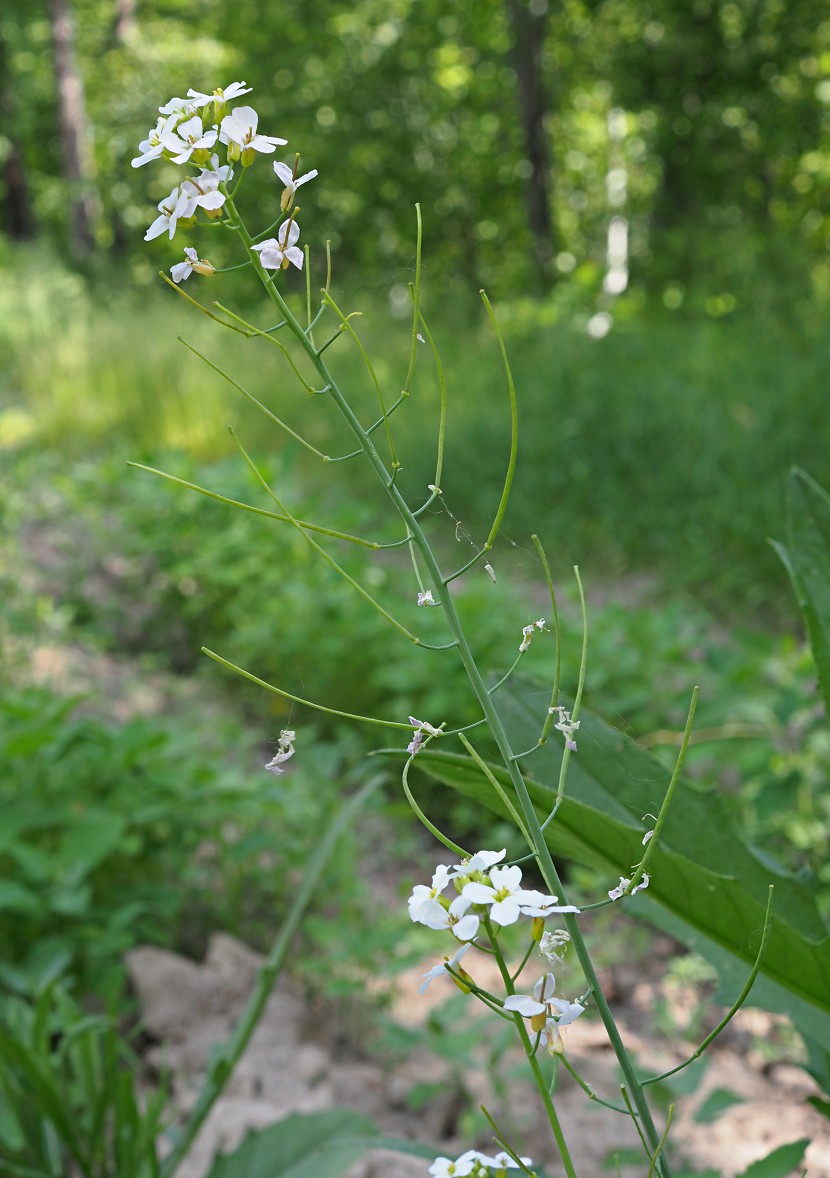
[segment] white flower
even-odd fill
[[[140,155],[131,161],[131,166],[135,168],[139,167],[162,155],[164,150],[163,136],[170,129],[175,121],[175,117],[168,119],[160,116],[155,127],[148,132],[147,138],[139,144]]]
[[[481,1165],[486,1165],[490,1162],[485,1156],[474,1150],[469,1150],[453,1161],[443,1156],[436,1158],[429,1168],[429,1175],[433,1178],[464,1178],[472,1173],[474,1169]]]
[[[418,592],[417,599],[417,606],[433,606],[436,604],[431,589],[426,589],[428,590]]]
[[[437,899],[427,899],[410,913],[412,920],[435,930],[450,929],[459,941],[472,941],[477,933],[480,921],[478,915],[466,913],[472,902],[462,895],[458,895],[447,907]]]
[[[464,885],[461,893],[475,904],[490,905],[490,918],[501,927],[516,922],[520,915],[547,916],[554,913],[580,911],[571,905],[557,906],[557,897],[546,895],[534,890],[525,890],[520,887],[522,876],[521,868],[515,865],[507,867],[493,867],[489,874],[489,885],[475,880]]]
[[[250,92],[252,88],[246,87],[245,81],[232,83],[224,89],[218,89],[207,95],[189,88],[187,95],[197,109],[207,105],[211,102],[226,103],[234,100],[239,97]]]
[[[427,989],[433,980],[439,977],[443,977],[450,981],[455,981],[448,972],[448,968],[456,968],[463,957],[470,947],[470,942],[461,945],[451,958],[444,957],[440,963],[433,967],[421,976],[425,979],[417,992],[422,995]]]
[[[580,1003],[570,1003],[561,999],[552,999],[549,1005],[558,1012],[555,1017],[549,1018],[546,1022],[543,1031],[548,1052],[552,1055],[560,1054],[564,1051],[561,1030],[571,1023],[583,1013],[585,1008]]]
[[[234,173],[229,165],[219,166],[218,156],[214,154],[210,159],[210,168],[201,170],[198,178],[188,177],[183,186],[194,201],[195,205],[206,210],[209,215],[216,213],[224,205],[226,197],[219,189],[219,183],[229,183]]]
[[[517,1162],[506,1152],[503,1151],[493,1157],[485,1157],[482,1154],[482,1163],[489,1167],[493,1167],[498,1170],[515,1169],[519,1169]],[[521,1157],[521,1163],[529,1168],[532,1164],[532,1159],[529,1157]]]
[[[317,176],[319,172],[315,169],[300,177],[296,177],[296,163],[294,169],[282,162],[275,162],[273,166],[276,174],[285,186],[281,199],[281,207],[285,212],[292,207],[297,189]],[[297,164],[300,158],[297,157]]]
[[[177,186],[158,206],[160,214],[147,230],[144,240],[149,241],[167,231],[171,240],[175,233],[177,222],[181,219],[190,218],[195,210],[195,204],[183,185],[181,189]]]
[[[281,775],[284,771],[281,767],[282,763],[294,755],[295,750],[293,746],[296,738],[296,733],[292,730],[284,730],[280,733],[277,752],[270,762],[264,766],[267,770],[277,775]]]
[[[468,859],[464,860],[452,870],[453,877],[464,876],[470,876],[479,872],[483,873],[503,859],[506,854],[506,847],[499,851],[493,851],[481,850]]]
[[[634,895],[635,893],[648,887],[650,878],[648,873],[644,873],[641,880],[633,889],[629,890],[631,883],[631,879],[626,877],[620,877],[619,885],[608,891],[608,895],[611,900],[615,901],[621,898],[625,895]]]
[[[189,278],[190,274],[195,271],[200,274],[209,276],[215,273],[214,267],[207,261],[198,258],[197,251],[190,247],[185,247],[184,252],[186,256],[185,260],[171,267],[171,273],[173,280],[177,284]]]
[[[216,143],[218,132],[216,126],[205,130],[201,117],[195,113],[192,117],[181,123],[174,129],[165,129],[163,136],[163,142],[166,149],[171,153],[173,163],[180,164],[187,162],[195,151],[205,151],[210,148]]]
[[[229,145],[228,158],[240,158],[244,167],[253,162],[254,151],[269,154],[274,152],[277,145],[285,145],[288,141],[281,138],[261,135],[257,134],[258,114],[252,107],[236,107],[229,115],[223,117],[219,131],[219,139]]]
[[[436,868],[430,887],[420,884],[414,886],[413,891],[409,898],[408,903],[410,918],[417,923],[421,923],[415,914],[420,905],[428,900],[433,900],[445,890],[451,878],[451,869],[440,863]]]
[[[553,995],[555,988],[555,979],[553,973],[547,973],[534,985],[533,996],[518,994],[509,995],[504,1001],[503,1009],[520,1013],[523,1017],[531,1018],[538,1015],[548,1013],[548,1007],[553,1000]]]
[[[189,98],[174,97],[167,102],[163,107],[158,108],[161,114],[171,116],[172,122],[180,121],[184,119],[189,119],[196,113],[200,105]]]
[[[304,260],[303,253],[296,245],[300,232],[299,227],[293,219],[282,224],[278,231],[278,237],[269,239],[251,247],[260,252],[260,259],[263,267],[267,269],[287,269],[289,262],[302,270]]]

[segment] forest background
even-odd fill
[[[509,430],[498,349],[476,297],[486,287],[504,329],[520,399],[520,462],[494,589],[488,579],[465,588],[465,607],[492,666],[503,664],[537,605],[525,588],[539,573],[526,536],[538,530],[552,555],[573,679],[581,641],[568,570],[578,560],[592,606],[587,705],[659,752],[666,733],[682,727],[691,683],[701,683],[700,739],[688,758],[693,778],[724,796],[743,833],[814,878],[823,910],[830,910],[830,747],[787,576],[766,538],[784,536],[787,475],[793,463],[830,484],[826,431],[830,286],[830,19],[819,0],[476,0],[310,0],[264,4],[255,0],[5,0],[0,18],[0,454],[3,463],[0,787],[11,809],[2,857],[0,983],[18,995],[63,972],[83,989],[112,992],[122,983],[118,955],[143,938],[198,953],[211,927],[227,928],[262,946],[291,885],[267,860],[275,840],[302,848],[345,788],[367,774],[364,740],[346,726],[280,704],[203,666],[202,643],[288,689],[339,708],[401,719],[428,697],[436,717],[454,713],[460,689],[451,674],[437,683],[411,650],[383,657],[382,622],[344,594],[299,540],[124,465],[137,459],[245,500],[253,494],[225,428],[230,420],[296,511],[352,533],[372,534],[377,506],[357,475],[348,496],[280,436],[265,440],[259,418],[228,384],[175,341],[180,332],[322,449],[336,445],[330,423],[243,340],[225,337],[158,279],[192,243],[217,266],[236,262],[221,234],[144,243],[143,234],[175,180],[163,167],[129,165],[165,100],[245,79],[263,127],[321,175],[300,193],[316,288],[323,283],[326,239],[332,242],[335,299],[355,311],[382,385],[398,390],[406,367],[417,201],[424,221],[423,306],[445,360],[450,399],[445,496],[457,522],[446,543],[484,526],[500,494]],[[434,469],[422,429],[439,398],[427,379],[400,415],[405,486],[422,489]],[[307,923],[305,939],[331,968],[324,985],[346,984],[355,927],[336,906]],[[261,309],[242,271],[186,290],[256,316]],[[262,786],[266,750],[284,726],[304,732],[290,776]],[[358,552],[344,562],[379,592],[396,590],[402,570]],[[342,904],[362,904],[355,841],[331,869]],[[246,201],[270,211],[277,189],[267,166],[246,178]],[[337,345],[330,353],[354,388],[367,384],[359,359]],[[457,824],[488,839],[471,807],[436,796]],[[361,932],[388,947],[401,937],[398,921]],[[291,297],[303,298],[303,277],[289,274]]]

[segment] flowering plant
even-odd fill
[[[397,755],[403,760],[402,788],[416,815],[456,861],[437,865],[429,883],[415,883],[407,903],[411,921],[444,936],[448,953],[423,975],[422,991],[441,978],[513,1026],[551,1130],[552,1150],[568,1178],[576,1178],[575,1161],[555,1104],[559,1064],[595,1099],[567,1054],[563,1030],[584,1016],[600,1018],[620,1067],[622,1103],[599,1102],[635,1122],[648,1174],[672,1178],[666,1143],[670,1121],[659,1128],[648,1097],[648,1085],[663,1077],[641,1075],[625,1046],[586,943],[583,926],[591,910],[633,897],[651,885],[690,733],[696,699],[694,692],[677,764],[650,830],[637,830],[641,854],[601,896],[571,903],[551,853],[551,841],[570,804],[565,788],[572,760],[582,756],[581,704],[586,664],[586,637],[572,702],[561,703],[558,613],[548,561],[538,536],[533,541],[550,597],[552,626],[543,618],[520,626],[521,639],[509,670],[493,683],[484,677],[450,591],[455,580],[481,569],[493,582],[498,577],[489,557],[500,531],[512,485],[517,455],[517,401],[494,311],[485,295],[481,296],[501,347],[511,414],[511,447],[502,494],[485,540],[461,566],[446,570],[427,534],[428,512],[450,515],[441,485],[446,404],[440,359],[421,306],[419,213],[409,364],[399,396],[389,405],[350,320],[335,303],[329,290],[330,258],[318,309],[313,307],[308,247],[301,248],[298,191],[317,176],[316,169],[300,174],[300,155],[272,164],[280,189],[274,193],[274,220],[257,234],[248,230],[237,201],[248,169],[287,143],[282,137],[261,133],[255,108],[233,103],[251,92],[242,81],[207,94],[193,90],[165,104],[132,163],[135,168],[163,159],[188,171],[159,207],[146,240],[218,224],[237,236],[242,260],[261,284],[280,316],[276,327],[262,328],[221,306],[222,317],[185,295],[218,324],[274,345],[302,388],[341,415],[357,446],[346,458],[361,457],[381,485],[390,511],[405,535],[381,544],[302,520],[285,504],[237,439],[241,455],[276,509],[263,513],[294,529],[404,639],[419,646],[427,657],[455,657],[462,663],[481,717],[467,729],[417,719],[387,720],[355,715],[348,718],[400,733]],[[492,805],[511,820],[526,852],[510,860],[505,849],[469,853],[428,820],[413,796],[408,777],[416,759],[431,772],[458,756]],[[400,490],[392,418],[410,396],[419,344],[429,343],[439,374],[443,397],[434,478],[414,505]],[[414,574],[409,603],[443,613],[447,642],[427,642],[340,566],[323,542],[327,537],[380,549],[408,548]],[[497,694],[519,665],[552,641],[556,644],[548,702],[534,718],[534,735],[527,747],[516,747]],[[493,1155],[470,1149],[454,1159],[437,1156],[428,1171],[432,1178],[494,1178],[515,1170],[532,1176],[534,1164],[486,1113],[497,1149]],[[365,425],[328,366],[325,351],[343,337],[355,341],[380,404],[377,419]],[[165,1165],[165,1178],[174,1170],[234,1064],[262,1005],[256,1008],[224,1059],[224,1067]],[[552,797],[534,795],[525,762],[546,747],[553,732],[559,756],[559,778]],[[177,290],[194,274],[211,281],[219,271],[189,243],[167,282]],[[577,997],[557,994],[555,972],[572,949],[584,979]],[[306,315],[303,323],[285,297],[282,272],[292,268],[306,275]],[[759,970],[769,929],[767,905],[763,936],[745,989],[727,1015],[687,1064],[720,1032],[744,1000]],[[208,650],[212,659],[284,698],[317,709],[330,710],[264,681]],[[295,731],[283,730],[267,770],[279,774],[299,743]],[[502,991],[495,994],[475,981],[475,961],[484,955],[496,962]],[[289,428],[264,406],[260,406],[271,422],[323,462],[335,462]],[[498,751],[498,761],[490,765],[472,742],[480,727]],[[332,333],[320,343],[316,333],[326,318],[335,320]],[[545,889],[524,886],[524,862]],[[462,754],[435,753],[449,738],[459,744]],[[512,960],[519,934],[527,941],[517,968]],[[521,979],[538,954],[533,983]],[[585,615],[581,581],[575,569],[576,582]],[[218,500],[224,497],[189,484]]]

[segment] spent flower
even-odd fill
[[[611,900],[615,901],[621,898],[625,895],[633,895],[637,892],[645,889],[649,886],[650,878],[646,871],[640,881],[635,887],[631,888],[631,879],[626,877],[621,876],[619,884],[614,888],[608,891],[608,895]]]
[[[282,730],[279,737],[277,751],[271,761],[265,765],[265,769],[277,775],[283,774],[282,764],[295,754],[294,743],[296,739],[296,733],[292,730]]]

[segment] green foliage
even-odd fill
[[[156,1144],[163,1127],[164,1087],[149,1093],[138,1091],[136,1059],[109,1017],[87,1015],[60,986],[48,984],[30,1001],[17,998],[5,1002],[0,1013],[0,1092],[3,1098],[0,1114],[0,1169],[9,1178],[60,1178],[70,1172],[94,1178],[158,1178]]]
[[[755,958],[769,884],[775,884],[774,923],[752,1000],[790,1016],[806,1040],[814,1072],[826,1088],[830,1082],[827,1060],[830,1049],[830,934],[817,912],[809,889],[766,858],[757,857],[734,832],[713,792],[686,786],[673,801],[653,862],[652,883],[636,902],[643,914],[710,961],[720,971],[724,993],[732,987],[728,1002],[735,999]],[[580,716],[579,754],[570,763],[567,795],[546,836],[552,850],[614,876],[627,874],[642,857],[643,815],[658,812],[668,780],[665,769],[618,732],[583,711]],[[499,813],[504,812],[501,801],[469,759],[428,749],[418,756],[419,768]],[[509,685],[500,692],[517,748],[531,747],[538,734],[538,685]],[[524,763],[529,769],[527,784],[541,820],[548,816],[555,798],[561,758],[558,742],[551,742]],[[504,788],[511,791],[506,774],[490,766]]]
[[[263,1130],[248,1133],[239,1147],[232,1154],[217,1156],[207,1178],[336,1178],[369,1150],[376,1149],[392,1150],[405,1155],[432,1160],[437,1150],[406,1140],[381,1137],[371,1121],[360,1114],[342,1109],[333,1109],[311,1114],[294,1114]]]
[[[170,722],[146,717],[115,725],[79,712],[75,702],[42,689],[5,686],[0,709],[0,795],[5,818],[0,843],[0,931],[4,947],[0,978],[7,987],[23,993],[35,991],[50,976],[69,970],[84,990],[111,991],[121,978],[120,956],[137,941],[148,940],[200,952],[208,930],[221,926],[260,942],[295,886],[286,847],[306,846],[342,785],[338,779],[339,753],[310,739],[303,770],[276,780],[261,771],[267,752],[257,750],[238,724],[215,715],[209,725],[184,712]],[[344,904],[352,894],[352,850],[346,844],[332,870]]]

